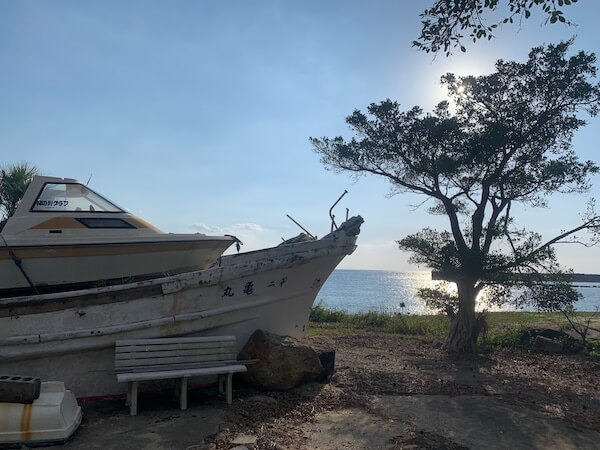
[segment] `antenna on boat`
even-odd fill
[[[93,175],[93,173],[91,173],[85,185],[87,186],[91,180]]]
[[[335,215],[332,214],[333,209],[348,192],[349,191],[345,190],[344,191],[341,195],[331,207],[329,211],[329,215],[331,219],[331,232],[338,228],[335,222]]]
[[[318,239],[314,236],[308,231],[299,223],[295,220],[288,214],[285,215],[291,220],[304,231],[307,235],[311,237],[311,239],[315,240]]]

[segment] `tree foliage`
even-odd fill
[[[424,301],[427,308],[436,312],[443,312],[453,320],[459,307],[459,300],[456,293],[452,292],[451,288],[447,282],[443,282],[433,288],[418,288],[417,295]]]
[[[462,52],[466,51],[464,41],[468,39],[474,42],[480,39],[493,39],[495,30],[502,24],[508,24],[530,18],[534,10],[541,10],[545,17],[545,23],[558,23],[571,24],[565,16],[561,8],[577,2],[577,0],[507,0],[508,14],[499,21],[490,24],[485,18],[488,14],[498,11],[505,3],[498,0],[436,0],[431,7],[427,9],[421,14],[422,24],[421,34],[417,40],[413,41],[414,46],[428,53],[431,52],[436,53],[442,50],[448,57],[457,46]]]
[[[33,177],[38,174],[38,170],[35,166],[31,166],[26,163],[20,163],[5,167],[0,172],[0,213],[2,213],[0,220],[5,220],[14,213]]]
[[[589,189],[588,176],[599,171],[598,166],[591,161],[581,161],[572,149],[571,142],[575,131],[585,124],[580,114],[596,115],[600,104],[600,85],[591,81],[596,75],[595,54],[579,52],[567,58],[571,41],[532,49],[525,63],[498,60],[495,72],[486,76],[458,78],[450,73],[441,78],[456,106],[452,113],[448,102],[440,102],[432,113],[424,113],[419,106],[402,112],[399,103],[389,100],[369,105],[366,114],[356,109],[346,120],[355,135],[348,140],[342,137],[310,139],[326,167],[358,174],[372,174],[386,177],[392,184],[394,192],[410,192],[423,195],[433,202],[428,212],[447,216],[450,229],[441,231],[426,228],[398,241],[400,248],[412,253],[410,261],[443,273],[444,277],[458,285],[459,310],[446,345],[455,350],[469,350],[474,344],[470,338],[475,321],[475,297],[485,287],[495,287],[497,302],[505,301],[508,297],[505,286],[524,282],[539,289],[552,286],[547,277],[535,277],[530,274],[560,272],[553,246],[580,231],[589,230],[599,232],[600,219],[591,208],[579,224],[546,241],[537,233],[518,226],[513,215],[513,205],[519,203],[535,208],[545,206],[547,196],[554,193],[582,193]]]

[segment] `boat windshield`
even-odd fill
[[[122,210],[85,186],[80,184],[72,183],[46,183],[32,206],[31,211],[63,211],[108,212],[122,212]]]

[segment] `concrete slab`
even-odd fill
[[[371,404],[373,411],[385,420],[393,419],[414,424],[417,429],[444,436],[459,445],[473,449],[479,448],[492,449],[538,449],[559,448],[563,450],[574,449],[598,449],[600,444],[600,433],[589,430],[576,430],[555,419],[551,419],[537,412],[524,408],[518,408],[505,404],[488,396],[461,396],[453,397],[438,395],[416,395],[414,396],[377,396],[373,398]]]
[[[303,430],[306,434],[306,448],[323,450],[330,449],[381,449],[390,448],[392,437],[404,434],[409,430],[407,425],[393,419],[385,419],[361,409],[353,408],[339,410],[317,415],[314,423],[306,424]]]
[[[206,437],[218,433],[220,424],[223,420],[223,411],[211,406],[190,404],[186,411],[179,410],[175,402],[153,402],[145,405],[143,400],[137,416],[129,416],[129,410],[124,404],[124,400],[108,400],[83,405],[84,420],[71,441],[57,448],[66,449],[104,450],[109,448],[130,449],[185,449],[190,446],[202,443]]]

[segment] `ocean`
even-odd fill
[[[319,292],[316,299],[316,304],[320,302],[323,306],[353,312],[379,311],[392,313],[401,312],[416,314],[426,314],[431,313],[416,295],[417,289],[423,287],[433,287],[437,282],[431,281],[431,273],[427,271],[401,272],[370,270],[346,270],[338,269],[333,272]],[[583,298],[575,306],[578,311],[594,311],[596,307],[600,307],[600,284],[577,282],[576,289],[583,294]],[[509,305],[501,309],[509,311],[517,309]],[[523,310],[535,311],[532,307]],[[402,302],[406,307],[401,308]]]

